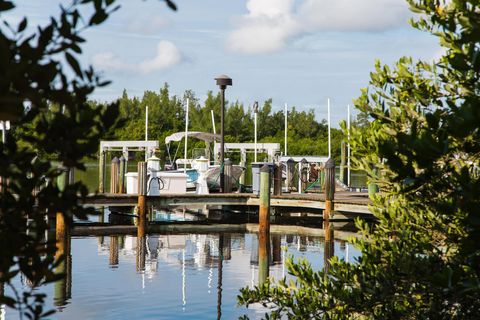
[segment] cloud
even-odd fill
[[[233,51],[244,53],[266,53],[276,51],[285,46],[290,39],[308,33],[327,30],[332,31],[380,31],[396,27],[405,23],[410,15],[407,6],[403,0],[279,0],[249,0],[246,5],[248,13],[235,19],[233,23],[234,29],[228,37],[226,42],[227,48]]]
[[[179,50],[174,44],[168,41],[160,41],[157,46],[157,50],[156,55],[153,59],[145,61],[139,64],[140,71],[146,74],[154,71],[164,69],[179,63],[181,59],[181,55]]]
[[[147,16],[136,17],[130,20],[126,26],[126,30],[129,32],[135,33],[143,35],[154,35],[159,33],[163,29],[171,24],[171,22],[169,19],[161,17],[157,15],[151,15]]]
[[[162,40],[157,45],[156,55],[152,58],[139,63],[129,63],[124,61],[113,53],[109,52],[100,53],[93,56],[92,62],[97,68],[120,71],[125,71],[134,73],[139,72],[143,74],[147,74],[173,66],[181,62],[182,56],[177,47],[172,43],[168,41]]]

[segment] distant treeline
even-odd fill
[[[211,109],[214,113],[216,132],[220,133],[221,98],[219,93],[208,92],[205,102],[201,103],[193,91],[187,90],[181,97],[170,94],[168,83],[157,92],[145,91],[142,97],[129,97],[125,90],[119,100],[121,125],[104,139],[117,140],[143,140],[145,136],[145,107],[148,106],[149,117],[148,136],[149,140],[158,140],[160,144],[159,154],[164,160],[168,159],[164,142],[165,137],[173,133],[185,130],[185,100],[189,98],[189,131],[213,132]],[[315,113],[313,109],[306,111],[299,111],[294,107],[290,107],[288,113],[288,155],[328,155],[328,129],[326,119],[319,122],[315,120]],[[254,113],[251,107],[240,102],[234,102],[226,101],[225,118],[225,142],[254,142]],[[257,117],[257,142],[280,142],[282,154],[284,150],[284,114],[283,110],[273,112],[271,98],[259,106]],[[331,132],[332,140],[332,154],[338,164],[340,157],[340,146],[344,135],[341,130],[332,128]],[[204,142],[193,139],[189,139],[189,157],[193,148],[204,148]],[[178,150],[177,157],[183,157],[183,147]],[[239,155],[230,155],[233,159],[237,159]]]

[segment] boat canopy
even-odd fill
[[[204,141],[209,143],[215,141],[220,142],[221,140],[221,136],[217,134],[202,132],[196,132],[192,131],[194,132],[188,132],[188,137],[193,137]],[[168,144],[173,141],[177,142],[182,140],[185,137],[186,133],[184,132],[178,132],[173,134],[166,137],[165,140],[165,144],[169,145]]]

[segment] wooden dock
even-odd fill
[[[204,205],[220,205],[259,206],[259,198],[257,194],[246,193],[211,194],[203,195],[188,193],[186,194],[172,194],[156,196],[147,196],[147,204],[163,208],[175,206]],[[324,194],[315,194],[311,193],[303,194],[299,194],[292,193],[278,196],[271,195],[271,207],[284,207],[304,209],[312,209],[321,210],[325,209],[325,198]],[[371,214],[368,208],[370,201],[366,193],[344,192],[335,192],[334,210],[340,214],[352,214],[369,215]],[[133,206],[137,205],[137,195],[127,194],[97,194],[88,197],[86,204],[94,205],[115,206]]]

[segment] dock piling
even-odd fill
[[[295,165],[295,161],[291,158],[289,158],[286,162],[286,187],[288,192],[291,192],[294,188]]]
[[[106,181],[105,175],[106,171],[105,170],[106,156],[106,152],[101,150],[99,156],[99,192],[101,193],[105,193],[105,179]]]
[[[306,159],[305,158],[301,160],[300,165],[300,170],[299,168],[300,174],[299,189],[299,193],[304,193],[307,187],[308,171],[308,164]]]
[[[269,250],[270,228],[270,169],[268,165],[263,165],[260,170],[260,195],[259,218],[259,283],[263,283],[267,280],[269,271],[268,267],[269,265]]]
[[[274,181],[273,194],[276,195],[281,195],[282,193],[282,169],[283,165],[280,163],[276,163],[274,169]]]
[[[323,220],[329,220],[331,216],[331,213],[334,209],[334,205],[335,183],[335,163],[333,159],[329,158],[325,164],[325,209],[323,215]]]
[[[146,204],[147,184],[147,162],[138,162],[138,204],[137,202],[138,210],[138,238],[144,237],[146,233],[147,219],[147,208]]]
[[[120,194],[126,193],[125,187],[125,183],[126,163],[126,158],[122,155],[119,160],[119,180],[118,193],[122,193]]]
[[[112,160],[111,165],[110,188],[110,193],[116,194],[119,193],[119,166],[120,160],[116,157],[115,156]]]
[[[224,189],[223,193],[231,193],[232,191],[232,181],[233,178],[232,173],[232,168],[233,164],[231,160],[227,158],[224,163]]]

